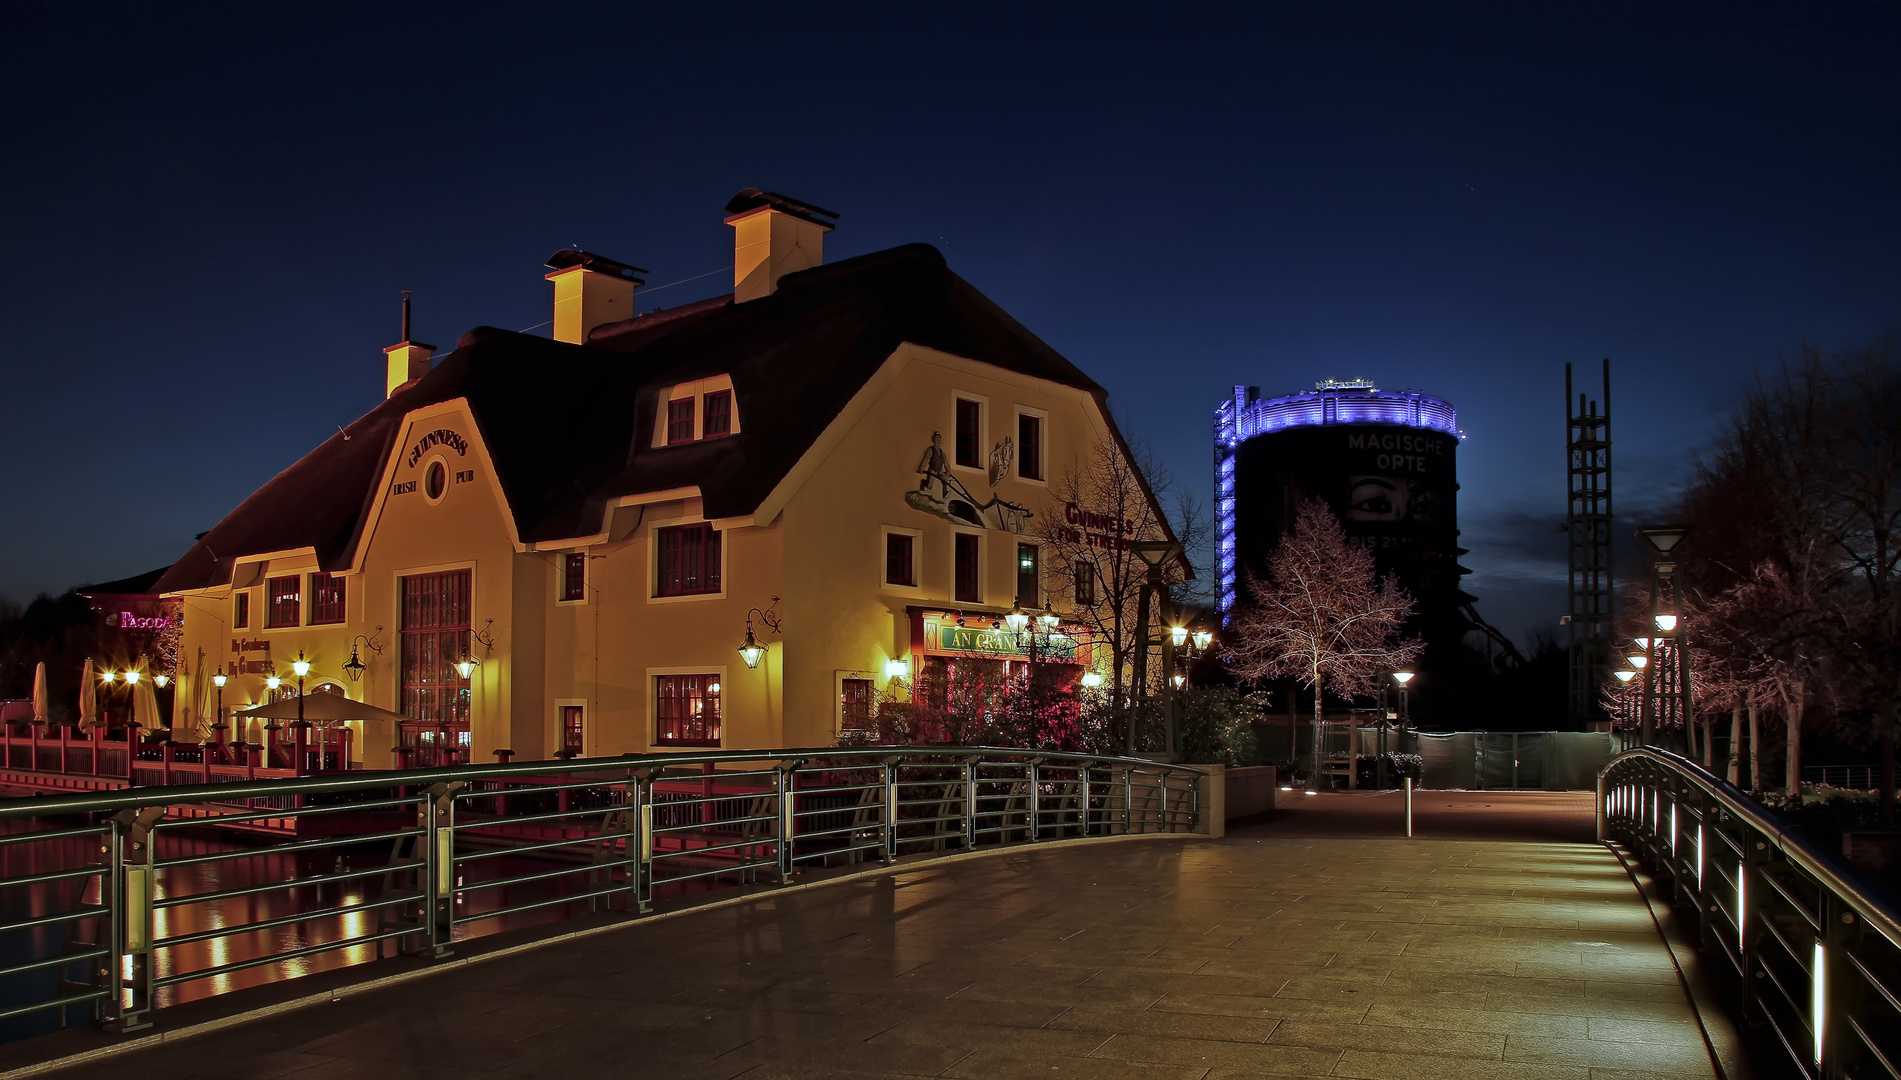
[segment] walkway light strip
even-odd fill
[[[1737,910],[1738,950],[1746,968],[1748,963],[1746,948],[1746,929],[1748,918],[1748,910],[1746,904],[1746,892],[1747,862],[1739,862],[1737,884]]]
[[[1697,827],[1696,856],[1696,876],[1698,893],[1700,898],[1704,887],[1704,841],[1705,835],[1703,823],[1699,823]]]
[[[1818,938],[1813,947],[1811,1010],[1811,1023],[1813,1034],[1813,1059],[1819,1069],[1823,1059],[1826,1009],[1826,951],[1823,941]]]
[[[1671,852],[1673,859],[1678,855],[1678,849],[1679,826],[1678,819],[1678,804],[1673,801],[1672,806],[1670,842]]]

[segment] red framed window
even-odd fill
[[[1093,607],[1096,603],[1096,582],[1094,565],[1085,559],[1079,559],[1074,562],[1072,569],[1072,598],[1075,606],[1079,608]]]
[[[1018,445],[1017,449],[1018,473],[1021,478],[1039,480],[1044,479],[1041,457],[1041,417],[1024,414],[1018,414]]]
[[[249,624],[249,604],[250,594],[247,590],[234,594],[232,625],[233,629],[247,629]]]
[[[301,603],[300,578],[294,575],[269,579],[267,583],[267,628],[292,627],[301,625]]]
[[[888,533],[886,537],[886,557],[885,580],[887,584],[913,587],[917,584],[915,570],[915,537],[906,534]]]
[[[721,538],[708,522],[692,525],[658,528],[658,577],[656,595],[665,596],[713,593],[720,591]]]
[[[845,678],[841,680],[841,727],[846,730],[859,731],[871,730],[873,723],[873,685],[870,679]]]
[[[400,578],[403,712],[414,720],[447,725],[452,732],[466,730],[469,712],[469,682],[456,670],[456,662],[469,655],[471,622],[471,571],[462,570]]]
[[[957,465],[978,468],[983,467],[981,444],[981,406],[979,402],[960,398],[955,401],[955,461]]]
[[[721,390],[704,395],[701,437],[712,437],[730,434],[732,430],[733,400],[732,390]]]
[[[1041,593],[1039,573],[1040,549],[1034,544],[1018,544],[1017,551],[1016,603],[1027,608],[1041,608]]]
[[[694,398],[669,401],[667,409],[667,441],[670,445],[694,440]]]
[[[665,745],[698,746],[718,746],[720,742],[720,685],[717,674],[692,674],[688,675],[662,675],[656,677],[656,744]]]
[[[579,601],[586,599],[586,570],[587,556],[583,553],[568,553],[563,556],[562,567],[562,600],[567,601]]]
[[[981,588],[979,558],[980,539],[977,535],[959,533],[954,536],[954,573],[955,599],[960,602],[981,603]]]
[[[562,749],[574,756],[584,756],[584,707],[576,705],[564,705],[559,708]]]
[[[345,579],[329,573],[320,573],[309,574],[310,608],[308,623],[312,625],[341,623],[346,621],[346,588]]]

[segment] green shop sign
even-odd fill
[[[1039,658],[1074,660],[1077,648],[1076,639],[1062,634],[1033,636],[1027,632],[1021,635],[1009,631],[969,628],[946,624],[939,626],[939,649],[945,652],[968,653],[1017,657],[1028,657],[1033,652]]]

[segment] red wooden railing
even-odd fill
[[[223,730],[217,730],[215,739],[200,743],[158,738],[137,739],[128,729],[93,728],[85,731],[66,725],[44,725],[29,722],[0,725],[0,768],[9,773],[116,780],[139,785],[181,785],[341,772],[350,769],[352,734],[348,728],[327,729],[313,725],[266,725],[261,743],[225,742]]]

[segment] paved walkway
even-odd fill
[[[618,930],[57,1073],[71,1079],[470,1077],[866,1078],[876,1076],[1217,1078],[1255,1076],[1602,1080],[1715,1075],[1665,947],[1627,877],[1602,847],[1561,842],[1323,837],[1333,814],[1385,815],[1384,796],[1309,796],[1277,819],[1218,840],[1138,840],[1023,851],[846,882]],[[1530,803],[1505,804],[1534,823],[1575,817],[1570,801],[1537,814]],[[1459,794],[1439,801],[1492,802],[1529,796]]]

